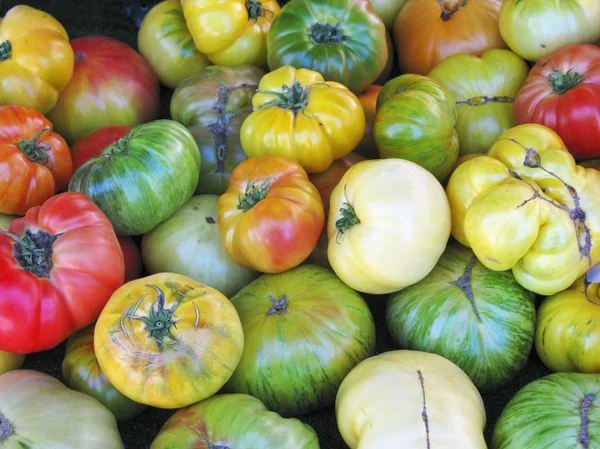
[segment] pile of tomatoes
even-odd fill
[[[296,417],[335,405],[339,435],[350,449],[442,448],[481,449],[592,448],[600,444],[600,286],[600,154],[600,4],[599,0],[291,0],[282,5],[273,0],[162,0],[151,7],[139,25],[138,49],[99,34],[72,39],[57,18],[25,4],[10,8],[0,25],[0,447],[123,449],[118,425],[154,407],[175,410],[151,444],[151,449],[319,449],[320,435]],[[494,426],[492,440],[485,442],[486,410],[480,393],[498,391],[520,375],[533,350],[552,374],[528,384],[513,397]],[[55,348],[66,341],[61,381],[47,374],[21,368],[27,355]],[[397,350],[376,354],[376,319],[366,299],[385,303],[386,337]],[[159,119],[161,85],[172,90],[169,118]]]

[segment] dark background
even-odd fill
[[[127,43],[137,50],[137,35],[136,18],[139,23],[147,7],[156,4],[157,0],[28,0],[21,1],[9,0],[0,0],[0,18],[15,4],[26,4],[43,10],[51,14],[63,24],[71,39],[86,35],[99,34],[111,37]],[[530,360],[525,369],[517,379],[498,392],[491,394],[483,394],[488,420],[485,437],[489,440],[494,424],[505,405],[520,388],[533,380],[550,373],[541,363],[533,350]],[[165,421],[174,413],[168,410],[150,409],[131,421],[120,424],[120,430],[126,449],[147,449]],[[299,418],[310,425],[318,432],[321,449],[347,449],[337,430],[334,410],[331,408]],[[62,344],[53,350],[28,356],[25,362],[24,368],[45,372],[62,380],[61,365],[66,346]],[[378,330],[378,338],[377,353],[393,349],[388,336],[384,319],[385,297],[374,297],[368,299],[376,319]],[[162,118],[169,118],[168,114],[171,91],[166,88],[162,88]],[[390,385],[389,388],[402,388],[402,385]]]

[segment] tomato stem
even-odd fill
[[[317,22],[312,25],[310,29],[310,38],[313,43],[319,45],[341,44],[345,40],[351,39],[345,35],[344,36],[341,26],[342,22],[338,22],[337,24],[333,25],[326,23],[321,23]]]
[[[0,411],[0,444],[4,441],[14,433],[14,427]]]
[[[311,86],[304,88],[301,83],[297,81],[290,87],[283,84],[281,92],[271,91],[264,91],[258,90],[259,93],[276,96],[275,98],[264,103],[256,109],[263,110],[275,107],[292,110],[296,113],[300,110],[304,111],[304,109],[307,105],[308,101],[308,92]]]
[[[246,212],[256,205],[256,204],[265,199],[270,190],[271,184],[271,178],[260,179],[253,182],[250,179],[250,175],[248,175],[248,179],[244,195],[238,195],[239,202],[238,202],[237,208]]]
[[[48,152],[52,150],[51,146],[48,144],[39,140],[42,134],[51,131],[51,128],[45,128],[41,130],[30,140],[22,139],[18,145],[18,149],[31,161],[42,165],[46,165],[51,160]]]
[[[7,39],[7,41],[1,42],[0,45],[0,62],[7,60],[11,58],[12,48],[10,43]]]
[[[553,88],[554,92],[560,95],[565,93],[580,84],[585,79],[585,75],[577,72],[573,72],[573,68],[569,69],[566,73],[562,73],[559,68],[554,68],[552,72],[548,77],[548,79]]]
[[[149,333],[149,337],[155,339],[159,349],[163,350],[164,344],[163,339],[167,337],[176,342],[176,338],[171,334],[171,328],[176,328],[174,317],[174,313],[180,303],[176,304],[170,308],[165,308],[165,299],[164,292],[159,288],[153,285],[147,285],[145,286],[154,289],[157,293],[157,297],[156,301],[151,307],[148,315],[139,319],[146,324],[146,329]]]
[[[264,15],[264,9],[261,2],[257,0],[246,0],[245,4],[248,14],[249,18],[252,20],[256,20],[260,17]]]
[[[450,20],[454,14],[462,7],[466,6],[468,0],[463,0],[457,3],[447,0],[438,0],[438,4],[439,3],[442,10],[440,18],[445,22]]]
[[[29,229],[27,229],[24,236],[19,236],[9,233],[5,233],[13,238],[15,242],[13,245],[13,257],[22,269],[39,278],[49,278],[50,272],[53,266],[52,258],[53,252],[53,245],[56,240],[61,234],[50,234],[48,231],[40,230],[34,233]]]
[[[357,215],[354,207],[347,201],[343,203],[345,205],[340,210],[342,216],[336,221],[335,225],[338,232],[338,236],[349,230],[356,225],[361,223],[361,222]],[[344,192],[346,195],[346,186],[344,186]]]
[[[271,294],[268,297],[273,304],[271,308],[267,311],[266,316],[270,316],[274,314],[281,314],[286,313],[289,303],[285,294],[279,300],[275,299]]]

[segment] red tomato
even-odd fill
[[[130,236],[118,236],[118,240],[124,255],[125,273],[125,283],[140,277],[142,270],[142,260],[140,251],[138,247]]]
[[[54,124],[56,129],[69,143],[73,143],[82,136],[101,127],[116,125],[133,126],[151,121],[157,118],[159,109],[159,85],[158,78],[144,58],[129,46],[119,41],[103,36],[86,36],[71,41],[75,56],[75,65],[73,77],[67,86],[61,93],[54,109],[47,116]]]
[[[122,250],[109,220],[89,198],[77,192],[67,192],[52,197],[41,206],[30,208],[25,217],[14,220],[8,230],[14,235],[0,233],[0,351],[26,354],[45,350],[55,347],[73,333],[95,321],[113,292],[124,283],[124,264]]]
[[[79,139],[71,148],[71,153],[73,161],[73,172],[90,159],[97,157],[107,147],[115,143],[133,128],[129,126],[118,126],[112,126],[104,127],[87,134]]]
[[[19,106],[0,106],[0,214],[23,215],[29,208],[40,205],[58,191],[65,189],[72,175],[72,161],[68,146],[63,138],[52,131],[52,123],[36,110]]]
[[[554,130],[562,139],[569,150],[576,160],[588,159],[600,156],[600,48],[593,45],[580,44],[567,46],[540,59],[532,69],[525,83],[515,97],[514,112],[517,124],[536,123],[544,125]]]

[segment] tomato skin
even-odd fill
[[[78,140],[70,149],[73,162],[73,171],[75,171],[87,161],[100,155],[103,150],[109,145],[116,144],[118,140],[129,132],[132,128],[129,126],[121,126],[117,125],[100,128],[85,135]]]
[[[130,236],[118,236],[118,240],[124,255],[125,273],[125,283],[140,277],[142,270],[142,259],[140,250],[136,244]]]
[[[159,114],[159,85],[158,78],[144,58],[129,46],[119,41],[103,36],[85,36],[73,40],[71,44],[75,53],[75,67],[72,79],[60,95],[57,104],[47,116],[54,123],[55,129],[71,144],[84,135],[101,127],[113,125],[124,125],[133,126],[154,120]]]
[[[305,260],[314,248],[324,225],[324,215],[323,202],[315,186],[310,182],[306,173],[298,163],[281,157],[264,156],[250,158],[241,163],[231,174],[228,190],[219,197],[217,221],[227,254],[236,263],[264,273],[279,273],[295,267]],[[246,193],[249,182],[266,194],[264,198],[245,211],[237,207],[250,198]]]
[[[569,151],[577,160],[600,157],[600,86],[600,48],[593,45],[580,44],[565,47],[540,59],[530,72],[527,79],[515,98],[514,108],[515,118],[518,124],[535,123],[544,125],[552,129],[561,137]],[[564,74],[570,70],[584,76],[581,82],[563,93],[558,93],[550,80],[555,68]]]
[[[107,218],[90,199],[79,193],[67,192],[52,197],[41,206],[31,208],[23,218],[15,219],[8,230],[20,238],[35,242],[36,246],[45,252],[43,260],[48,261],[48,254],[51,254],[51,262],[47,262],[47,269],[41,269],[42,262],[22,268],[26,263],[15,256],[17,242],[8,234],[0,233],[0,298],[0,313],[3,318],[3,324],[0,328],[0,350],[25,354],[53,348],[76,331],[88,325],[96,319],[110,296],[124,281],[124,269],[123,254],[114,231]],[[47,241],[53,238],[54,242],[50,246]],[[35,241],[34,236],[46,238]]]
[[[376,114],[377,98],[383,86],[377,85],[371,85],[362,93],[358,97],[364,110],[366,122],[365,133],[363,139],[354,150],[354,152],[360,154],[369,159],[375,159],[379,157],[377,148],[373,134],[373,127]]]
[[[1,375],[9,371],[15,370],[20,368],[24,362],[25,358],[25,354],[19,354],[1,351],[0,352],[0,375]]]
[[[407,2],[409,0],[370,0],[372,7],[374,11],[382,20],[387,29],[391,32],[393,29],[394,23],[401,10]]]

